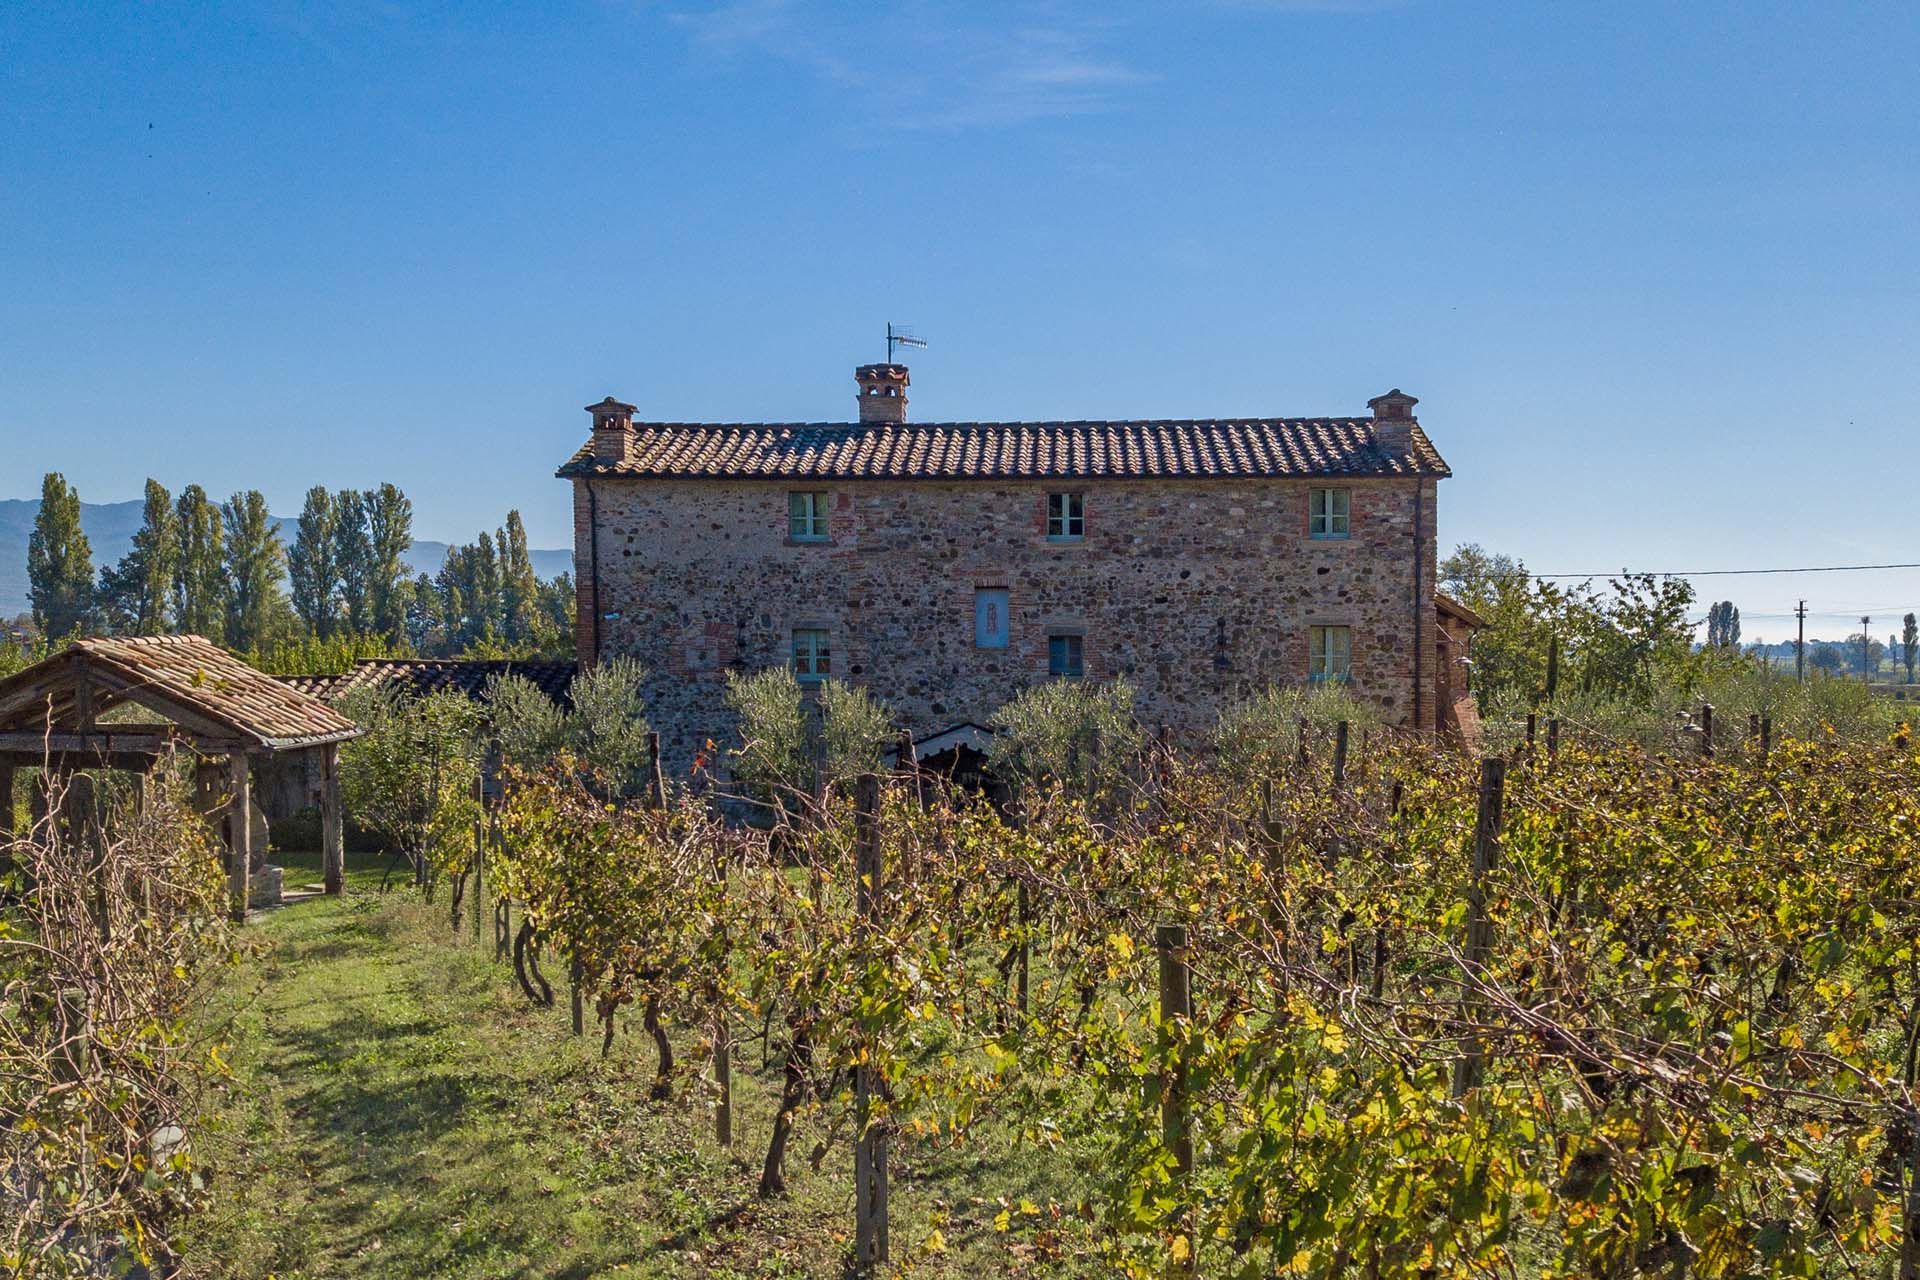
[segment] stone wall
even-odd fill
[[[1419,637],[1418,724],[1435,724],[1434,480],[1351,480],[1351,537],[1323,542],[1308,537],[1308,491],[1327,481],[848,482],[670,481],[602,477],[574,480],[580,657],[630,653],[649,667],[648,707],[670,770],[683,772],[706,739],[730,746],[733,731],[721,700],[726,671],[788,662],[795,627],[819,627],[829,632],[834,676],[872,689],[917,736],[967,720],[984,722],[1020,688],[1048,678],[1048,634],[1080,632],[1089,678],[1125,677],[1135,686],[1141,719],[1189,738],[1206,732],[1223,702],[1264,684],[1306,681],[1309,625],[1338,624],[1353,628],[1353,691],[1377,704],[1389,723],[1415,723],[1414,648]],[[820,544],[788,540],[788,494],[798,487],[829,491],[830,541]],[[1009,593],[1009,645],[997,650],[975,647],[974,592],[987,587]],[[1085,494],[1085,540],[1062,544],[1046,538],[1046,495],[1071,487]]]

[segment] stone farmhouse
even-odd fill
[[[1052,678],[1129,680],[1142,721],[1190,738],[1204,734],[1226,702],[1267,685],[1340,680],[1400,726],[1447,730],[1469,614],[1434,597],[1436,484],[1451,473],[1413,415],[1416,399],[1396,389],[1369,401],[1370,416],[1130,421],[911,423],[905,365],[860,366],[855,423],[646,423],[612,397],[590,406],[592,437],[556,473],[573,484],[579,661],[630,653],[649,668],[648,704],[669,770],[683,773],[708,738],[724,745],[733,736],[722,698],[727,671],[789,663],[803,683],[833,677],[869,688],[929,753],[979,744],[994,711],[1025,686]]]

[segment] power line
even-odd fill
[[[1901,563],[1794,567],[1790,568],[1753,568],[1676,571],[1603,571],[1583,573],[1540,573],[1528,571],[1528,576],[1540,579],[1581,579],[1629,576],[1681,577],[1788,574],[1910,569],[1920,569],[1920,562]]]

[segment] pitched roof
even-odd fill
[[[77,712],[78,676],[84,672],[95,690],[94,709],[99,712],[130,701],[182,721],[203,721],[201,728],[181,727],[184,737],[209,736],[206,726],[253,746],[277,751],[356,737],[361,732],[354,722],[319,700],[253,668],[201,636],[189,635],[144,637],[97,637],[78,640],[61,652],[0,682],[0,718],[68,724]]]
[[[1371,417],[983,423],[733,424],[635,423],[629,458],[613,463],[596,461],[589,443],[557,471],[558,476],[609,475],[641,478],[792,479],[1052,479],[1371,477],[1443,477],[1452,473],[1420,428],[1411,424],[1409,445],[1399,450],[1378,442]]]
[[[335,675],[300,675],[279,677],[282,682],[313,696],[331,700],[353,690],[372,688],[398,691],[408,696],[422,696],[443,689],[452,689],[484,703],[488,681],[495,675],[516,674],[526,679],[555,703],[566,703],[577,666],[571,662],[543,661],[435,659],[360,659],[346,673]]]

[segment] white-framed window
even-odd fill
[[[1317,625],[1309,628],[1309,680],[1313,683],[1345,683],[1351,680],[1351,632],[1349,627],[1338,625]]]
[[[828,541],[828,493],[824,491],[789,491],[789,538],[795,541]]]
[[[1343,488],[1315,488],[1310,491],[1310,509],[1309,532],[1311,537],[1319,539],[1339,539],[1348,537],[1350,528],[1350,490]]]
[[[1084,637],[1079,634],[1051,634],[1048,639],[1049,674],[1054,677],[1079,678],[1084,675]]]
[[[1047,537],[1051,540],[1066,541],[1083,539],[1084,533],[1084,494],[1076,492],[1049,493],[1047,497]]]
[[[824,628],[794,628],[792,635],[792,663],[796,678],[803,683],[825,680],[831,673],[829,635]]]

